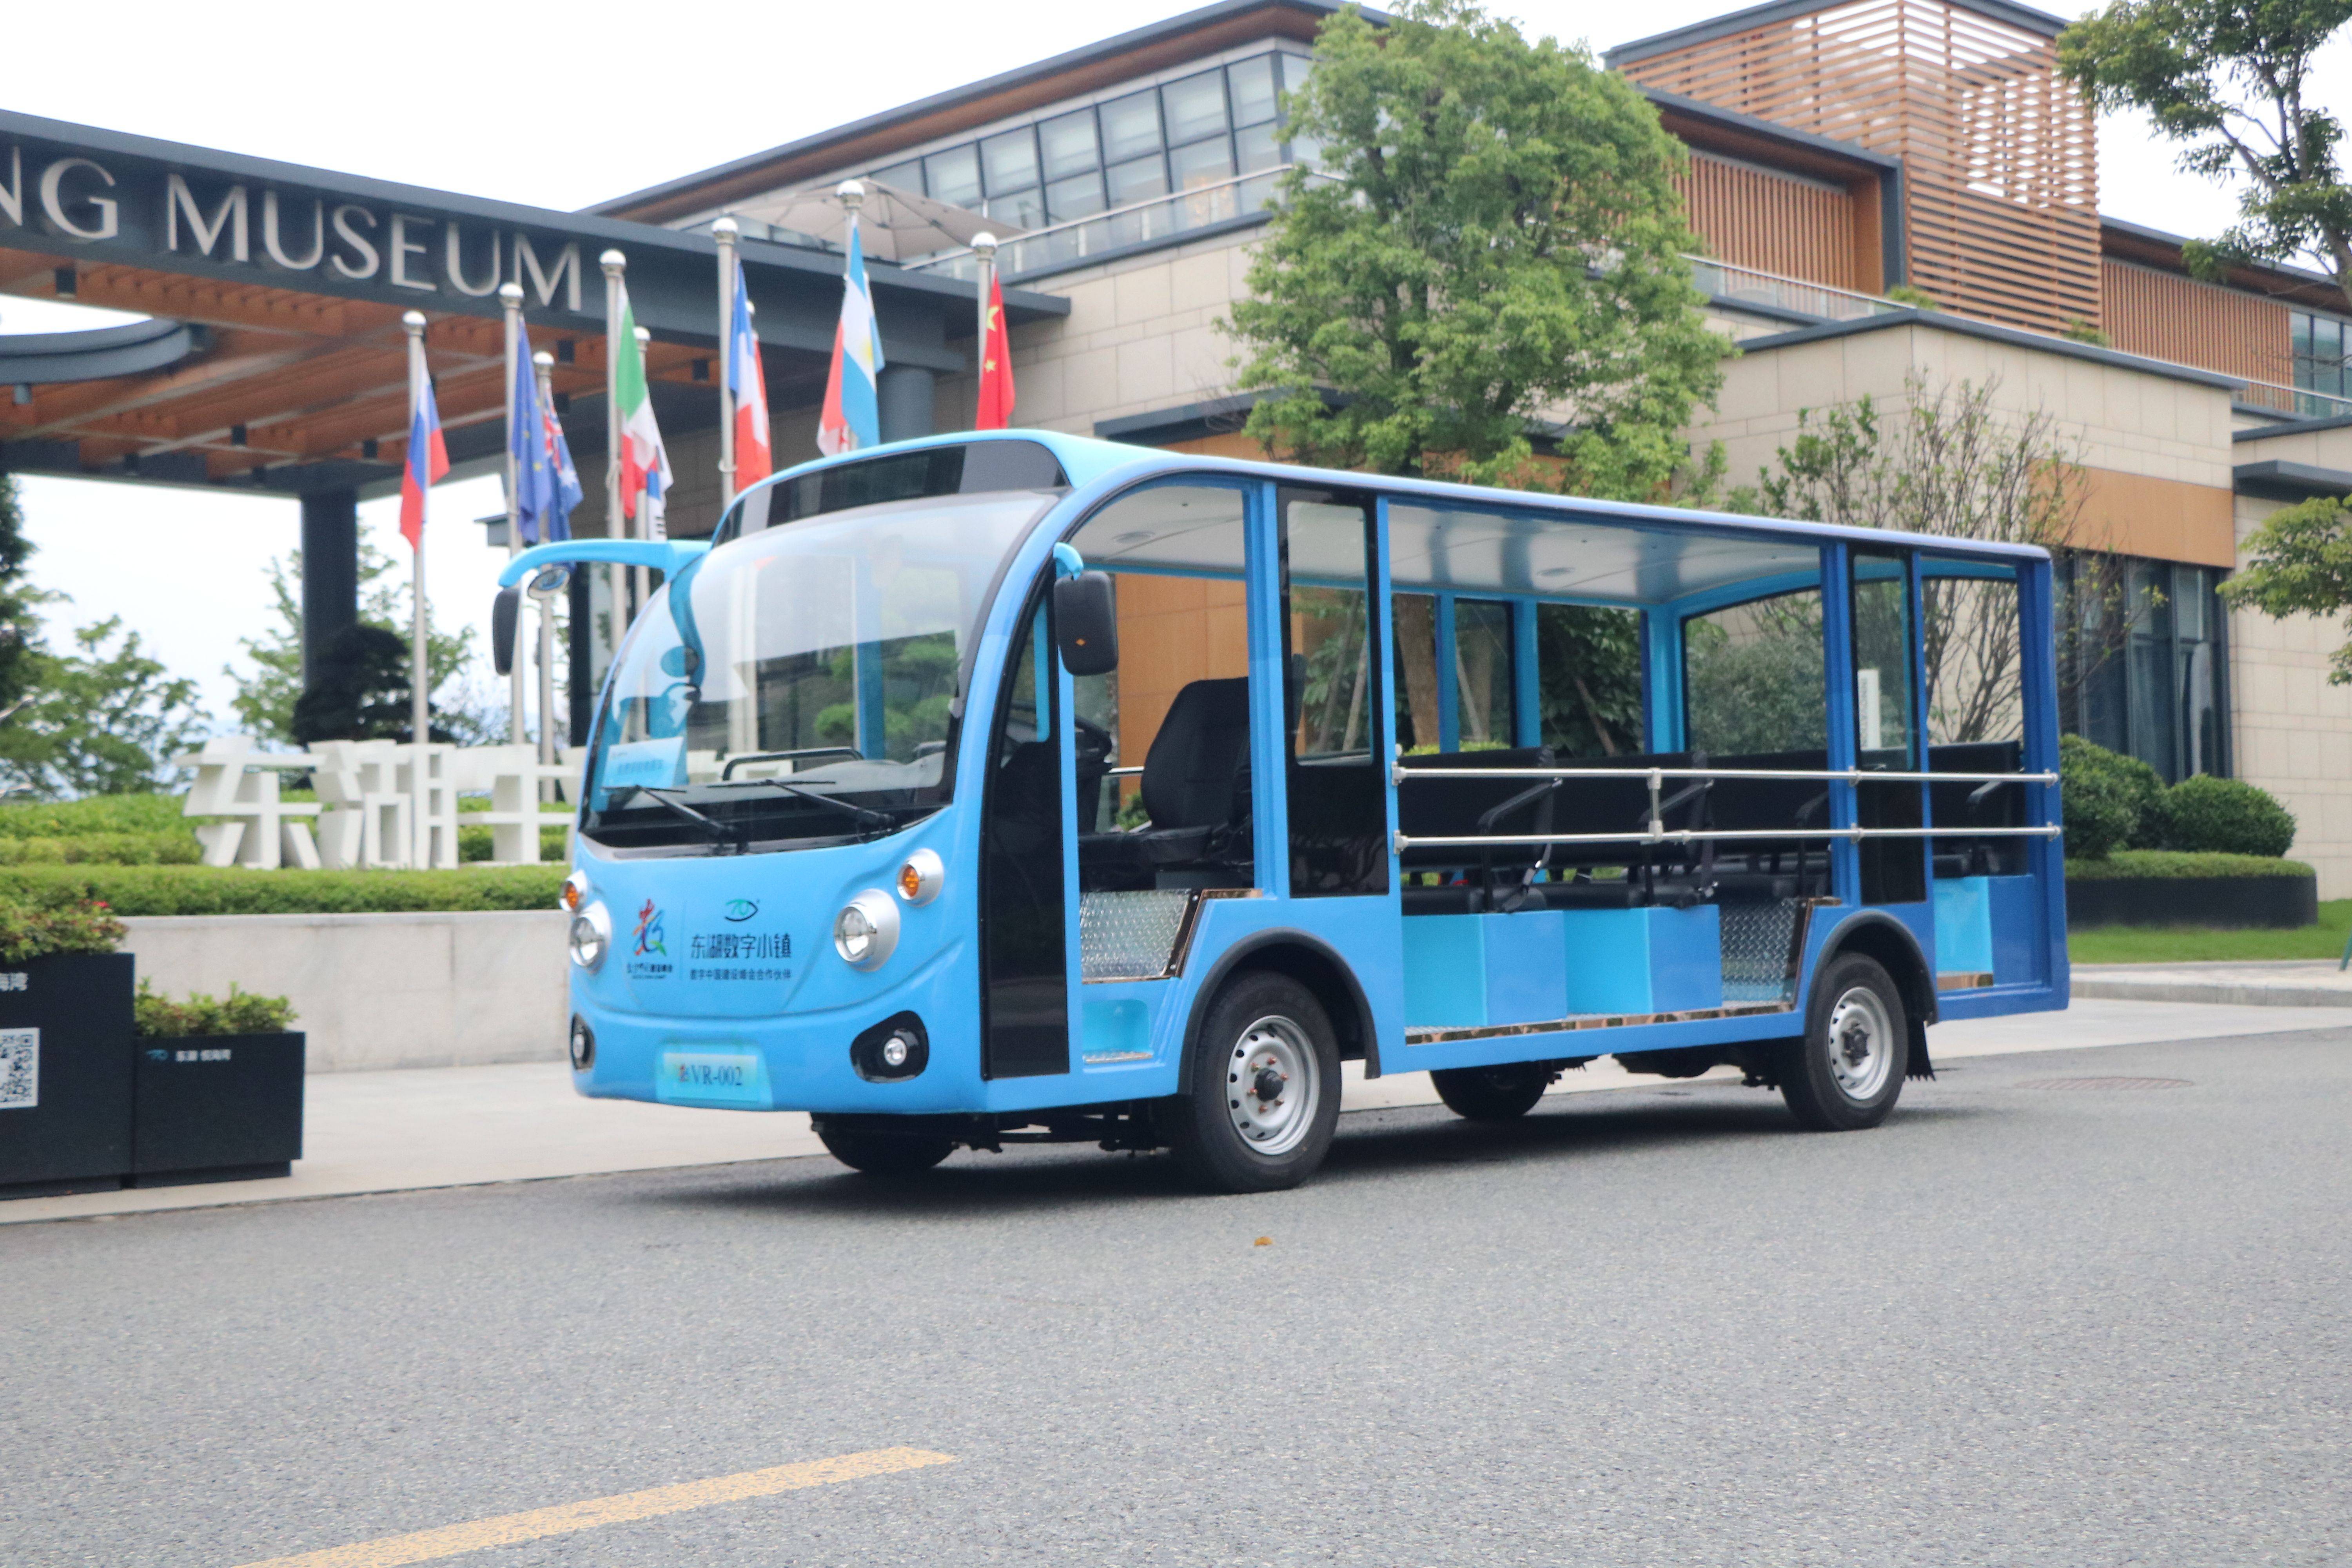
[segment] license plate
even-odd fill
[[[656,1079],[656,1098],[663,1102],[767,1109],[772,1104],[763,1055],[755,1052],[703,1050],[699,1051],[673,1050],[661,1054]]]

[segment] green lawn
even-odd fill
[[[2290,930],[2231,930],[2207,928],[2104,926],[2072,931],[2069,939],[2070,956],[2074,963],[2177,963],[2208,961],[2246,961],[2340,958],[2352,930],[2352,899],[2320,903],[2318,924]]]

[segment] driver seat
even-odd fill
[[[1178,692],[1148,752],[1140,781],[1140,796],[1151,826],[1129,832],[1087,835],[1080,841],[1082,871],[1150,885],[1150,875],[1160,868],[1214,860],[1250,816],[1249,768],[1250,721],[1247,677],[1191,681]]]

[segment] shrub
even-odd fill
[[[201,860],[202,847],[190,829],[184,826],[173,832],[94,832],[67,837],[0,835],[0,865],[117,864],[121,865],[194,864]]]
[[[95,834],[177,833],[193,840],[192,823],[182,816],[182,796],[127,794],[92,796],[79,800],[55,803],[16,802],[0,805],[0,838],[84,837]]]
[[[100,900],[121,916],[275,913],[332,913],[552,909],[567,866],[467,868],[451,870],[262,870],[183,866],[0,866],[0,903],[14,900],[50,906],[77,900]]]
[[[265,1035],[289,1032],[296,1017],[289,998],[245,993],[232,982],[227,998],[219,1000],[205,993],[192,993],[184,1002],[175,1002],[153,991],[149,982],[142,980],[134,1000],[135,1031],[143,1037],[170,1037]]]
[[[2205,851],[2272,858],[2283,857],[2293,844],[2297,827],[2295,817],[2264,790],[2242,781],[2196,774],[2165,792],[2161,810],[2165,847],[2186,851]]]
[[[461,816],[458,830],[459,858],[462,863],[471,864],[489,861],[495,853],[494,830],[491,826],[465,824]],[[562,859],[565,854],[565,837],[570,818],[568,815],[551,816],[549,824],[541,828],[541,856],[545,859]]]
[[[2131,839],[2138,825],[2141,810],[2140,789],[2131,771],[2115,765],[2128,761],[2075,735],[2061,737],[2061,793],[2065,853],[2070,858],[2102,859]]]
[[[2315,876],[2315,868],[2303,862],[2273,858],[2221,853],[2193,853],[2167,850],[2124,850],[2116,851],[2105,860],[2070,862],[2065,872],[2070,880],[2115,880],[2149,879],[2208,879],[2291,876],[2308,878]]]
[[[50,954],[113,952],[126,933],[126,928],[107,903],[89,898],[0,899],[0,962],[15,963]]]

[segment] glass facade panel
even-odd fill
[[[923,159],[929,195],[952,205],[976,208],[982,195],[979,163],[976,145],[967,144]]]
[[[1103,104],[1099,110],[1105,159],[1118,161],[1157,151],[1162,146],[1157,94],[1148,90]]]
[[[1094,112],[1090,108],[1047,120],[1039,126],[1045,178],[1057,180],[1098,167],[1100,160]]]
[[[1010,195],[991,198],[982,209],[986,215],[1016,227],[1025,229],[1042,227],[1045,222],[1044,195],[1035,188]]]
[[[877,171],[870,176],[876,182],[890,185],[899,190],[917,195],[926,194],[920,160],[910,161]]]
[[[1050,220],[1056,223],[1087,216],[1104,210],[1106,205],[1102,177],[1099,174],[1091,172],[1058,181],[1047,187],[1046,194]]]
[[[1111,206],[1121,206],[1168,194],[1168,186],[1165,159],[1155,154],[1112,166],[1108,172],[1108,197]]]
[[[1224,132],[1228,128],[1223,71],[1209,71],[1171,83],[1161,89],[1167,135],[1171,146]]]
[[[1238,147],[1240,171],[1245,174],[1277,166],[1282,161],[1281,145],[1277,140],[1278,127],[1270,122],[1238,132],[1234,139]]]
[[[1275,71],[1275,56],[1265,55],[1228,67],[1233,121],[1236,126],[1247,126],[1274,120],[1276,111],[1277,97]]]
[[[1034,132],[1029,127],[991,137],[980,143],[987,191],[992,196],[1031,188],[1039,183],[1037,151]]]
[[[1172,150],[1168,157],[1177,189],[1191,189],[1232,178],[1234,173],[1233,150],[1227,138],[1221,137]]]
[[[2313,312],[2294,311],[2291,313],[2293,383],[2298,389],[2326,395],[2296,399],[2296,412],[2305,416],[2326,416],[2352,411],[2352,407],[2336,399],[2352,397],[2352,365],[2347,365],[2347,353],[2352,346],[2352,325],[2338,319]]]

